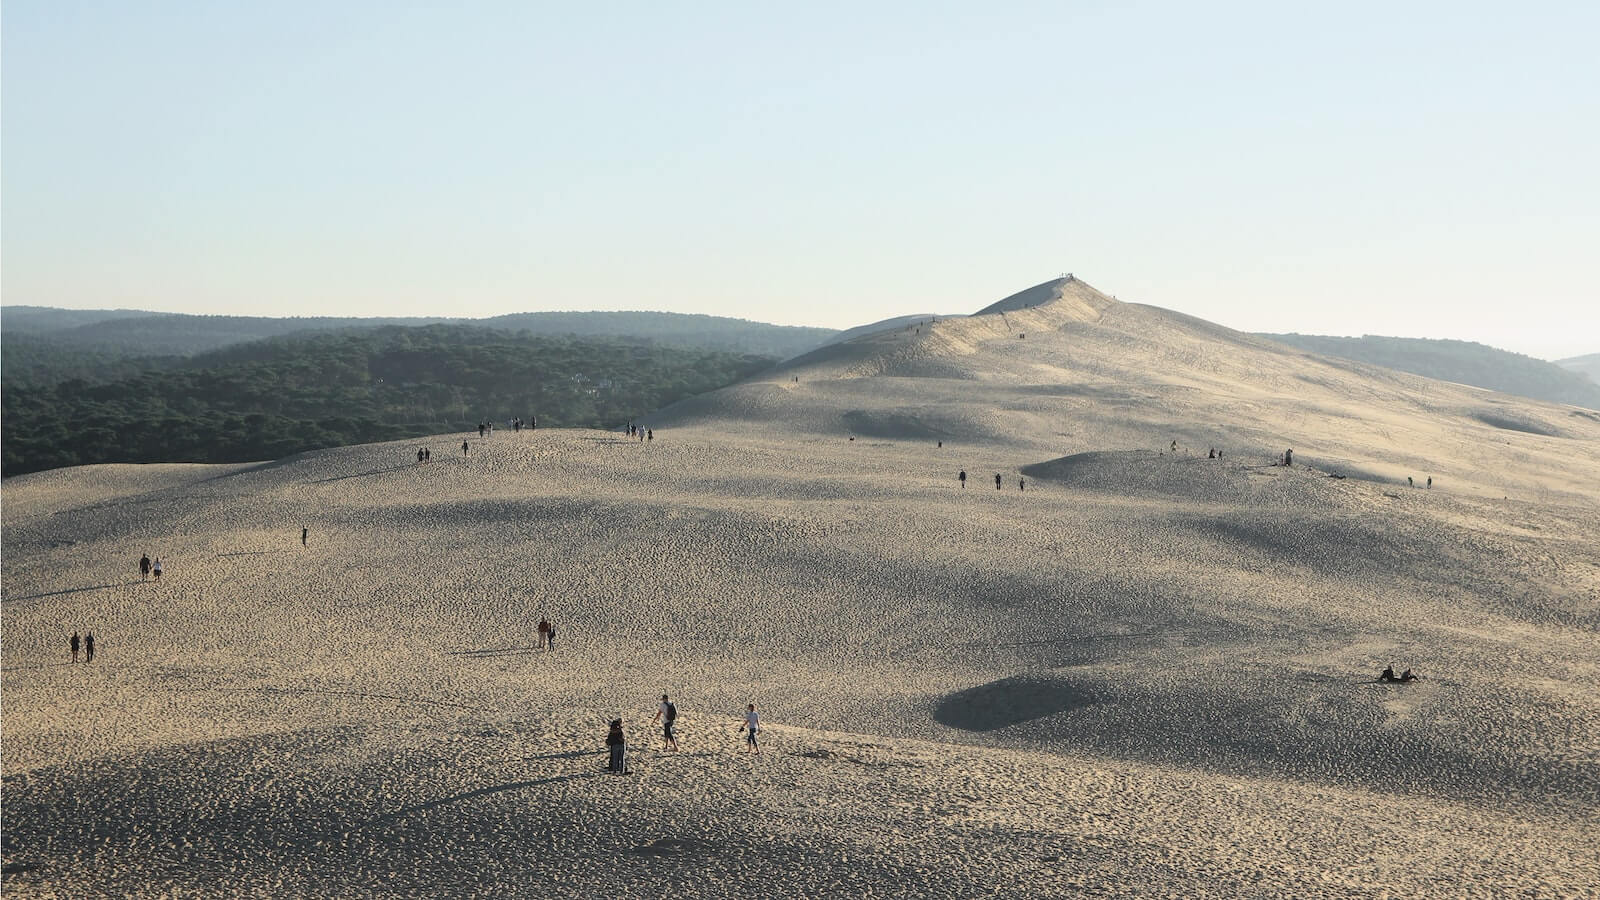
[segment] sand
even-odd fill
[[[23,476],[4,482],[2,759],[4,890],[8,896],[766,896],[1575,897],[1600,895],[1600,425],[1570,410],[1314,358],[1159,310],[1116,303],[1069,281],[1061,301],[867,336],[756,380],[656,414],[654,443],[580,429],[495,434],[461,457],[459,436],[335,449],[255,466],[100,466]],[[603,774],[605,721],[625,718],[633,775]],[[681,753],[663,753],[649,720],[663,691],[680,708]],[[761,756],[747,754],[737,725],[752,700],[766,723]],[[93,629],[99,645],[94,664],[70,663],[65,635]],[[1561,429],[1558,437],[1483,423],[1485,408]],[[1387,663],[1428,676],[1403,687],[1371,681]],[[556,651],[538,652],[534,624],[546,615],[559,625]],[[139,580],[140,552],[164,559],[162,583]],[[1406,488],[1400,469],[1438,476],[1434,490]],[[1279,366],[1320,383],[1279,392]],[[1287,445],[1309,466],[1270,466]]]

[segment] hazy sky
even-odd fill
[[[1119,298],[1169,307],[1244,330],[1466,338],[1548,358],[1600,350],[1600,3],[1565,3],[749,3],[89,3],[7,1],[3,8],[3,302],[265,315],[485,315],[544,309],[662,309],[840,328],[913,312],[967,312],[1067,270]]]

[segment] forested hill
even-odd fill
[[[1505,392],[1544,401],[1600,409],[1600,384],[1554,363],[1472,342],[1375,336],[1344,337],[1292,334],[1261,334],[1260,336],[1316,353],[1359,361],[1433,378]]]
[[[669,346],[718,350],[786,358],[811,350],[837,333],[830,329],[782,326],[731,318],[658,312],[553,312],[517,314],[489,319],[431,318],[348,318],[314,317],[283,318],[162,314],[125,310],[68,310],[39,307],[0,307],[0,364],[5,382],[47,383],[75,377],[93,381],[123,377],[146,368],[170,368],[174,357],[190,356],[246,342],[285,335],[389,325],[418,326],[443,323],[480,326],[538,334],[580,337],[622,337]]]
[[[580,339],[542,336],[457,325],[390,327],[287,337],[233,347],[178,362],[177,366],[97,384],[71,380],[52,385],[5,385],[3,463],[5,476],[61,466],[107,462],[232,462],[271,459],[310,449],[467,430],[481,421],[537,416],[540,426],[613,427],[678,400],[738,381],[775,363],[774,357],[672,347],[618,338]]]

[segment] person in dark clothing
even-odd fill
[[[142,556],[139,566],[141,574],[142,580],[148,580],[151,570],[152,565],[150,559],[147,554]]]
[[[92,631],[86,633],[84,639],[85,662],[89,663],[93,661],[95,650],[95,641]]]
[[[553,645],[556,632],[556,627],[552,622],[549,626],[546,636],[546,640],[547,652],[553,652]]]
[[[622,719],[611,720],[605,742],[609,751],[609,759],[607,767],[607,771],[617,774],[629,774],[625,765],[625,749],[626,743],[622,728]]]
[[[1286,449],[1284,456],[1284,465],[1287,467],[1292,467],[1293,451],[1291,447],[1290,449]]]
[[[966,472],[963,470],[958,473],[958,480],[962,488],[964,489],[966,484],[967,476]]]
[[[1019,492],[1025,491],[1025,478],[1019,476]]]
[[[1208,452],[1208,459],[1216,459],[1216,453],[1215,448],[1211,448]]]
[[[424,460],[425,454],[424,450],[419,448],[417,451],[417,461],[420,465]]]
[[[469,445],[467,441],[462,441],[462,448],[464,457],[469,455]]]
[[[646,434],[648,441],[653,442],[653,429],[647,429]]]
[[[304,527],[302,529],[302,543],[303,547],[307,546],[308,538],[308,528]]]
[[[1397,680],[1391,664],[1383,670],[1378,679],[1383,682],[1392,682]]]
[[[1002,489],[1002,475],[998,473],[995,476],[995,483],[997,491]]]
[[[480,423],[478,427],[478,431],[481,439],[485,436],[486,429],[486,425],[484,423]]]
[[[77,663],[80,650],[80,635],[75,631],[70,635],[69,644],[73,663]]]
[[[423,451],[424,455],[424,462],[431,462],[431,449],[426,449]]]
[[[1433,480],[1431,476],[1429,476],[1426,483],[1427,489],[1431,490]]]

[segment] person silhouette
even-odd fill
[[[965,488],[967,479],[967,473],[963,470],[958,473],[958,480],[963,490]]]
[[[95,640],[92,631],[86,633],[84,639],[85,662],[88,663],[93,661],[95,650]]]
[[[998,473],[994,476],[995,478],[995,483],[997,491],[1002,489],[1002,475]]]
[[[79,655],[81,642],[79,633],[75,631],[70,635],[69,644],[73,663],[77,663]]]
[[[150,559],[147,554],[142,556],[139,566],[141,574],[142,580],[148,580],[152,566]]]
[[[469,455],[469,445],[467,441],[462,441],[462,448],[464,457]]]

